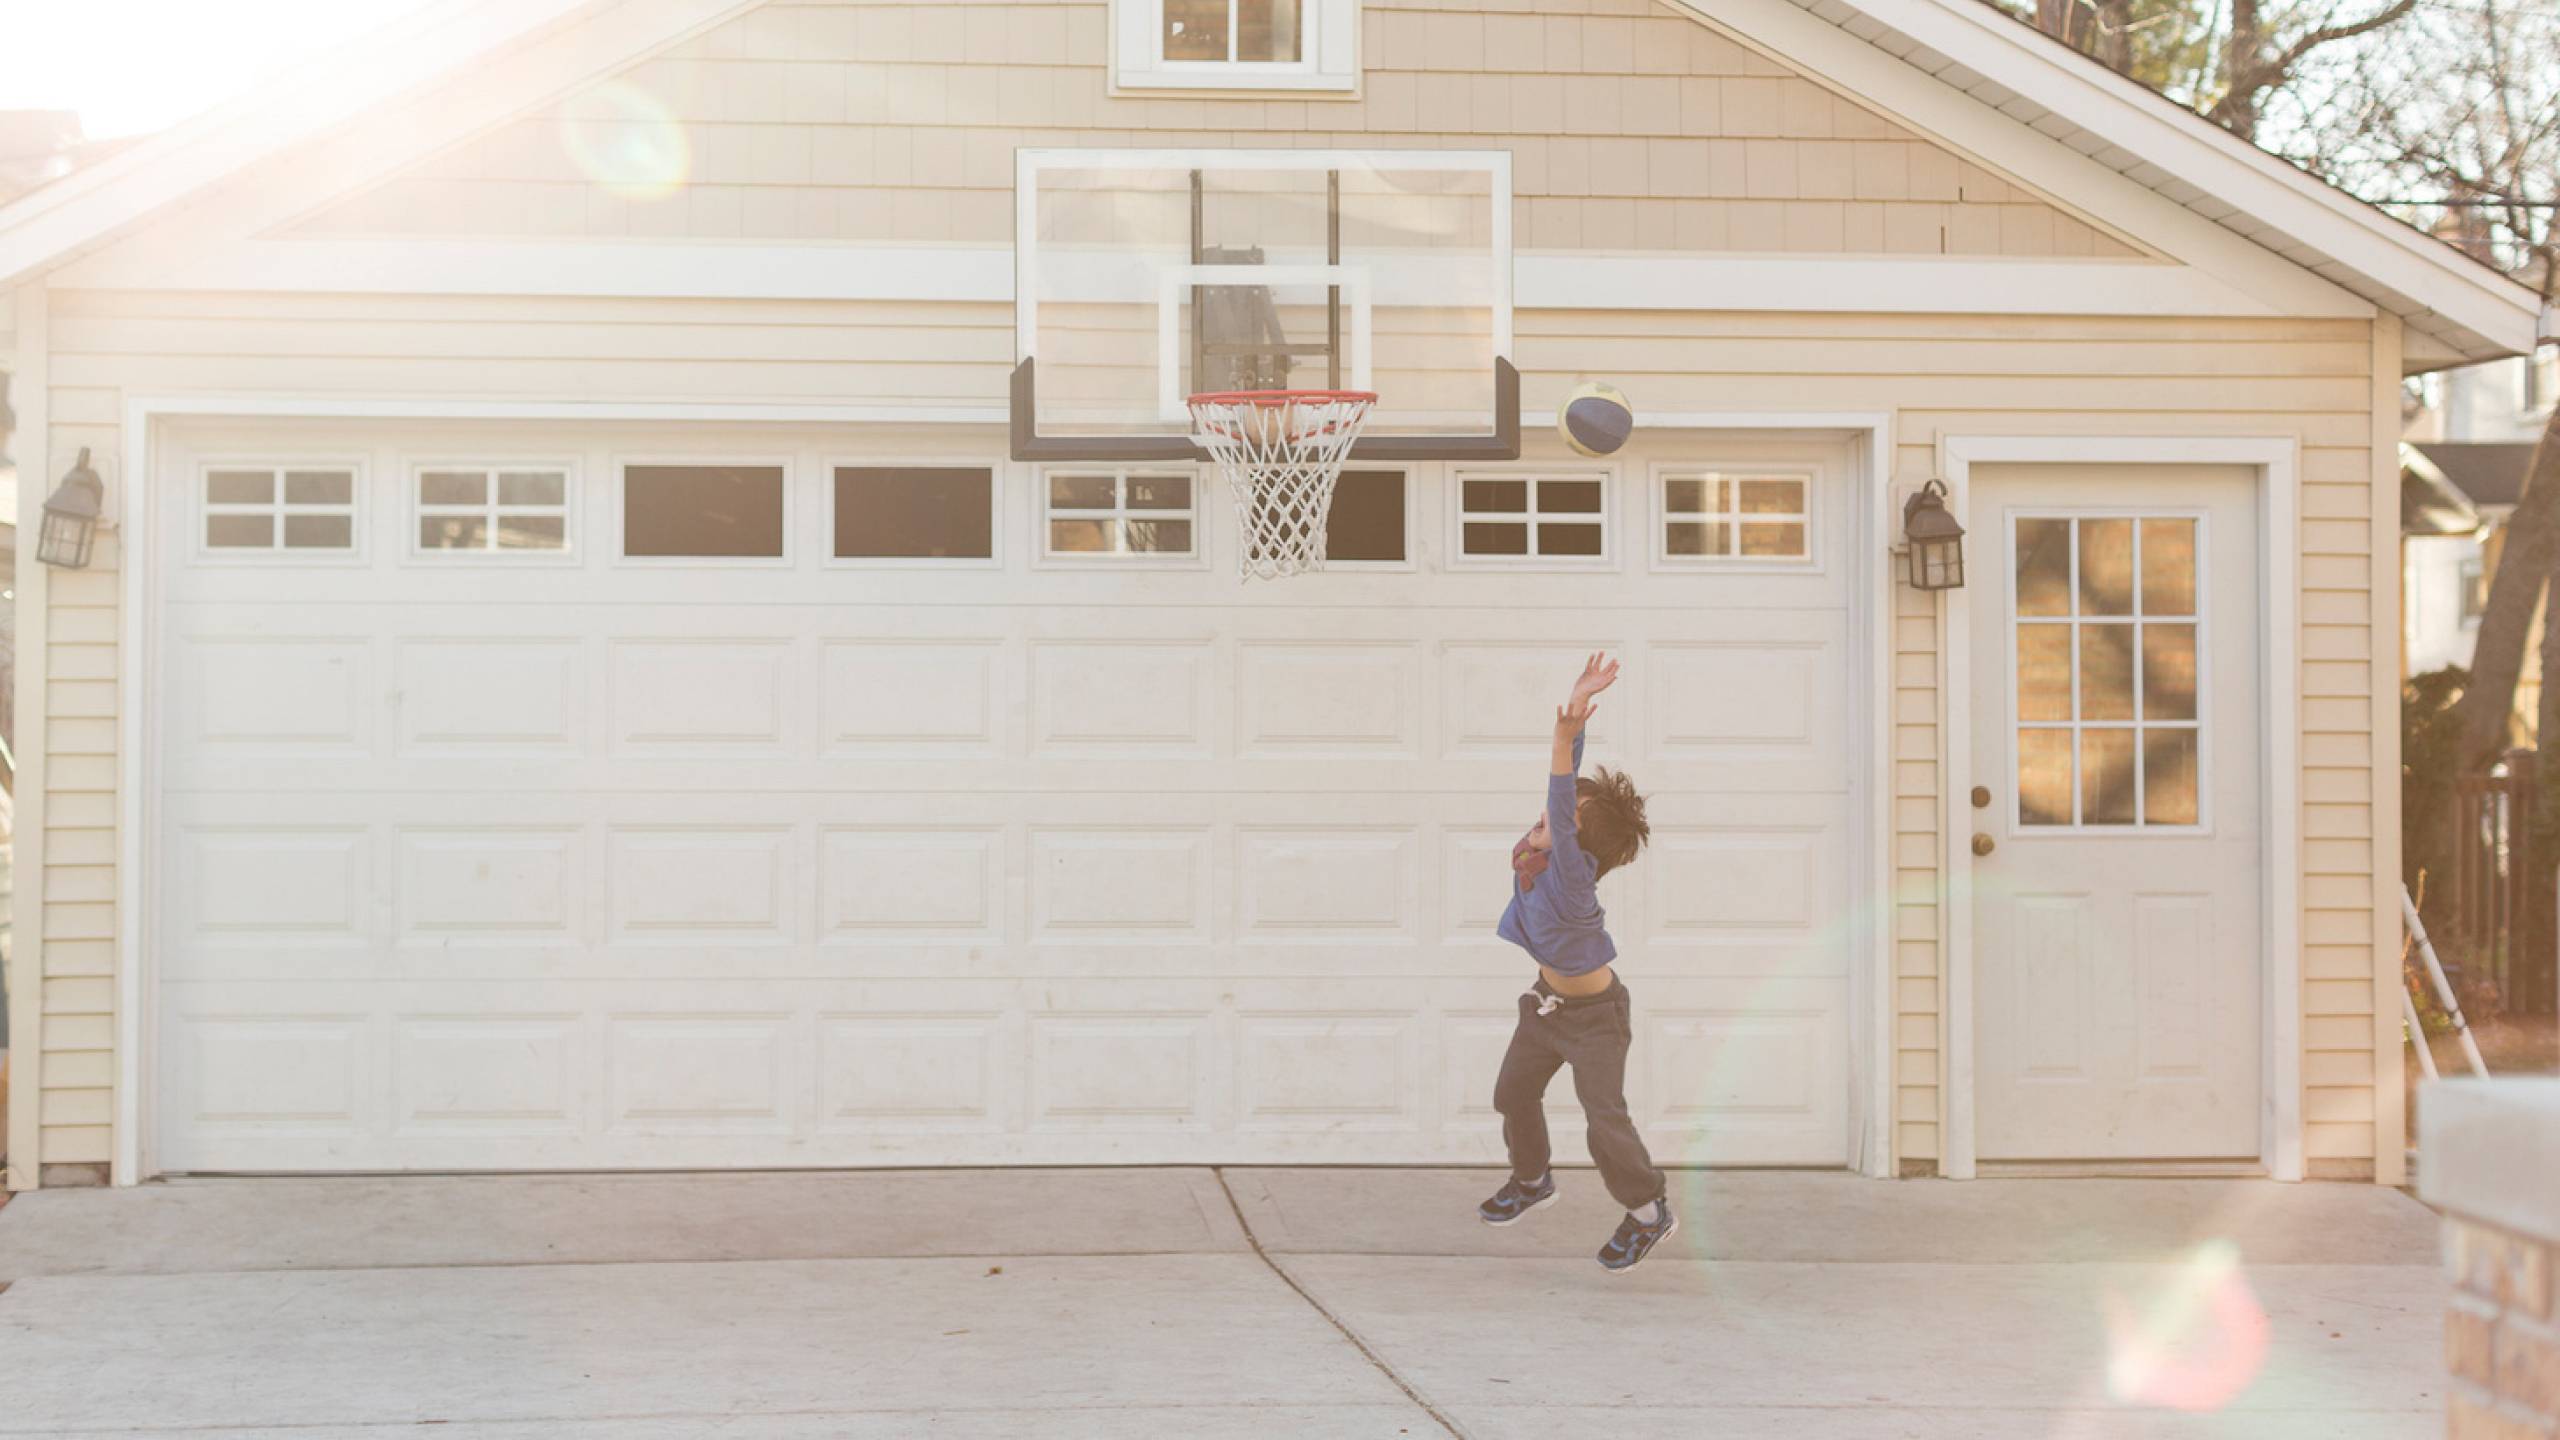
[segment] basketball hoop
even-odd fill
[[[1280,578],[1322,568],[1325,558],[1325,524],[1336,480],[1378,396],[1367,391],[1215,391],[1188,397],[1197,442],[1207,449],[1226,475],[1238,505],[1242,535],[1239,572],[1246,578]]]

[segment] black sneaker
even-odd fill
[[[1507,1179],[1501,1189],[1479,1206],[1479,1218],[1484,1224],[1497,1227],[1506,1226],[1519,1220],[1531,1211],[1553,1203],[1560,1195],[1551,1173],[1534,1188],[1525,1186],[1515,1178]]]
[[[1658,1243],[1676,1233],[1679,1225],[1676,1216],[1665,1199],[1660,1201],[1661,1219],[1649,1225],[1639,1220],[1631,1212],[1626,1216],[1610,1242],[1599,1251],[1597,1258],[1603,1268],[1613,1273],[1622,1273],[1633,1268],[1644,1259]]]

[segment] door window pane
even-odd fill
[[[2144,737],[2144,805],[2147,822],[2156,825],[2191,825],[2199,822],[2198,733],[2188,728],[2159,728],[2147,730]]]
[[[1403,562],[1406,558],[1406,474],[1393,470],[1346,470],[1338,477],[1326,519],[1326,556],[1329,561],[1370,562]]]
[[[2141,523],[2142,575],[2142,610],[2145,615],[2181,616],[2195,614],[2196,579],[2195,520],[2180,518],[2149,518]]]
[[[2071,626],[2054,624],[2022,623],[2017,626],[2018,718],[2022,721],[2069,721],[2072,717]]]
[[[2073,789],[2072,732],[2067,729],[2023,729],[2018,734],[2018,791],[2020,824],[2027,826],[2067,826],[2073,822]]]
[[[2010,530],[2015,597],[2011,635],[2012,714],[2018,726],[2017,816],[2021,826],[2132,827],[2201,824],[2201,671],[2206,635],[2196,615],[2201,523],[2190,516],[2016,516]]]
[[[2016,609],[2020,616],[2063,616],[2072,612],[2069,586],[2071,573],[2070,537],[2071,521],[2056,519],[2020,519],[2016,525]]]
[[[2134,718],[2133,629],[2132,625],[2080,625],[2080,703],[2078,719],[2107,721],[2128,720]]]
[[[2085,519],[2077,522],[2079,531],[2078,562],[2080,613],[2084,615],[2124,615],[2132,613],[2133,524],[2126,519]]]
[[[986,467],[838,467],[833,471],[833,554],[840,558],[986,559],[993,555],[992,472]]]
[[[634,465],[624,467],[624,555],[637,558],[781,558],[785,553],[785,472],[782,466]]]
[[[2146,624],[2143,628],[2143,675],[2144,717],[2148,720],[2196,720],[2196,626],[2192,624]]]
[[[2089,728],[2081,731],[2081,825],[2132,825],[2137,815],[2135,800],[2135,731],[2128,728]]]

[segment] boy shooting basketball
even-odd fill
[[[1586,1119],[1589,1150],[1607,1188],[1629,1212],[1597,1258],[1612,1273],[1630,1269],[1677,1229],[1662,1172],[1654,1166],[1631,1118],[1624,1095],[1625,1066],[1631,1039],[1630,996],[1611,968],[1616,955],[1595,890],[1597,878],[1633,860],[1649,836],[1642,797],[1626,776],[1602,768],[1590,780],[1578,777],[1594,697],[1614,683],[1619,665],[1594,652],[1555,716],[1545,814],[1513,850],[1514,883],[1497,933],[1530,952],[1540,977],[1519,1000],[1520,1019],[1499,1071],[1494,1097],[1511,1163],[1511,1178],[1478,1209],[1484,1224],[1505,1226],[1557,1199],[1542,1098],[1557,1069],[1569,1064]]]

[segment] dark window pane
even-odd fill
[[[486,547],[486,523],[483,517],[476,515],[430,515],[420,517],[420,547],[426,550],[478,550]]]
[[[269,504],[274,500],[274,475],[268,471],[214,470],[207,474],[207,500],[214,504]]]
[[[1131,509],[1182,510],[1191,508],[1192,478],[1186,475],[1142,475],[1130,475],[1126,480],[1127,507]]]
[[[274,545],[273,517],[264,514],[242,515],[217,515],[207,516],[206,541],[208,548],[243,548],[266,549]]]
[[[2195,523],[2192,519],[2156,518],[2141,521],[2141,607],[2145,615],[2187,615],[2195,613]]]
[[[1187,520],[1131,520],[1126,521],[1126,550],[1133,553],[1161,553],[1188,554],[1192,548],[1192,523]]]
[[[834,554],[841,558],[987,558],[992,556],[992,508],[989,470],[982,467],[840,467],[834,471]]]
[[[289,514],[284,519],[284,546],[288,549],[349,549],[352,541],[352,517],[345,515],[307,515]]]
[[[1093,509],[1108,510],[1113,508],[1115,480],[1112,475],[1070,474],[1053,474],[1048,477],[1049,504],[1052,509]]]
[[[624,554],[634,557],[723,557],[778,558],[784,554],[784,470],[774,466],[680,466],[634,465],[625,468]]]
[[[1679,514],[1699,513],[1708,510],[1706,490],[1709,482],[1698,478],[1672,478],[1665,481],[1665,507],[1668,512]]]
[[[1111,520],[1051,520],[1049,528],[1049,549],[1057,553],[1083,553],[1106,552],[1111,549],[1110,532]]]
[[[1665,553],[1671,556],[1713,556],[1728,554],[1729,528],[1723,521],[1703,522],[1675,520],[1667,523]]]
[[[2134,719],[2134,627],[2124,624],[2084,624],[2078,627],[2080,651],[2080,719],[2114,721]]]
[[[1399,561],[1405,560],[1405,475],[1399,471],[1346,471],[1338,477],[1326,525],[1326,554],[1329,561]]]
[[[1602,507],[1602,484],[1595,480],[1574,480],[1570,481],[1547,481],[1540,485],[1538,495],[1540,511],[1544,513],[1598,513]]]
[[[1163,11],[1165,31],[1163,39],[1164,59],[1171,61],[1228,61],[1228,0],[1165,0]]]
[[[1463,526],[1462,549],[1464,554],[1484,556],[1527,555],[1527,525],[1515,522],[1469,522]]]
[[[508,515],[498,518],[497,548],[516,550],[561,550],[566,548],[565,517]]]
[[[2143,627],[2143,708],[2145,720],[2191,720],[2196,718],[2197,662],[2197,631],[2193,624],[2151,624]]]
[[[1747,513],[1805,514],[1804,482],[1796,479],[1769,479],[1739,481],[1740,509]]]
[[[1463,482],[1462,504],[1467,513],[1525,512],[1528,507],[1528,483],[1524,480],[1495,480],[1471,479]]]
[[[2072,825],[2073,760],[2071,731],[2058,729],[2023,729],[2017,733],[2019,822],[2026,826]]]
[[[505,506],[558,507],[565,504],[565,475],[560,472],[535,471],[531,472],[502,472],[498,478],[498,503]]]
[[[1781,523],[1746,523],[1741,526],[1741,553],[1750,556],[1793,558],[1804,558],[1807,554],[1805,527],[1801,522]]]
[[[1539,526],[1539,553],[1551,556],[1598,556],[1604,553],[1602,528],[1596,524],[1578,523],[1546,523]]]
[[[344,471],[288,471],[285,476],[285,500],[289,505],[344,505],[352,503],[352,474]]]
[[[479,506],[487,503],[487,475],[482,472],[427,471],[420,474],[420,502],[429,506]]]

